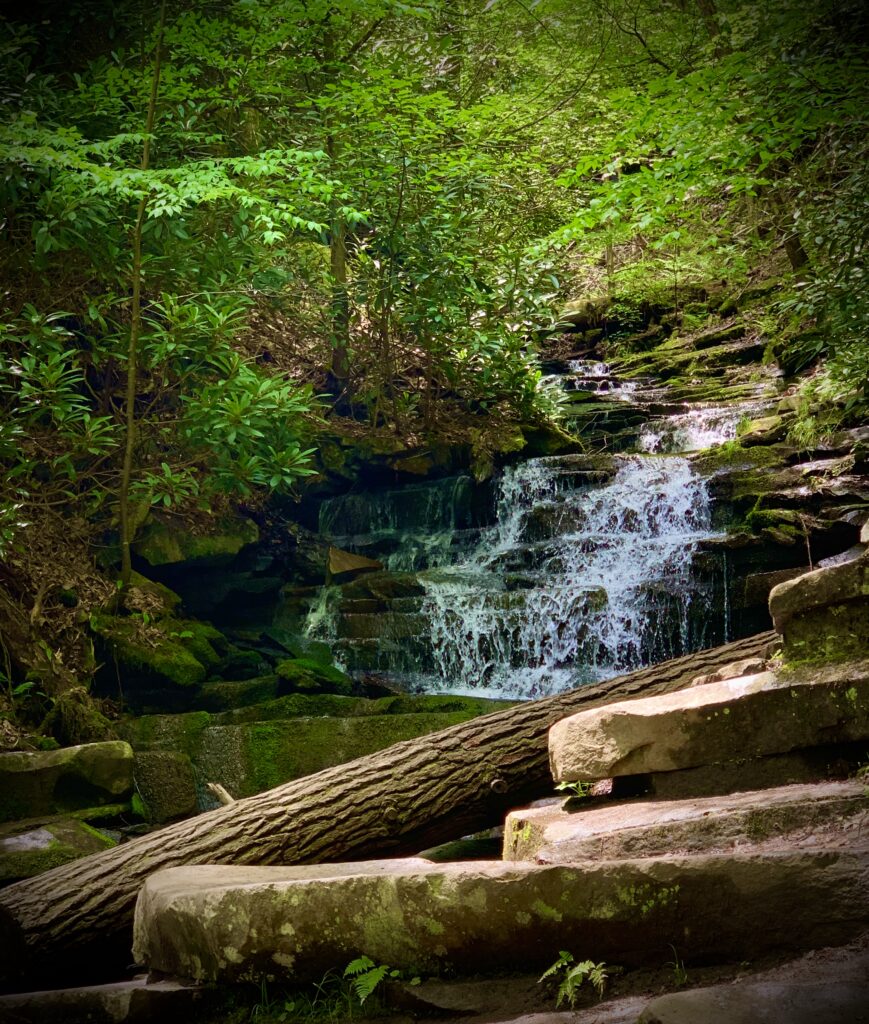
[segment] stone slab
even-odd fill
[[[684,769],[742,758],[752,758],[822,744],[869,739],[869,662],[861,662],[802,676],[778,675],[768,672],[694,687],[664,695],[614,703],[565,718],[552,727],[549,734],[550,763],[555,781],[588,781],[619,776]]]
[[[869,986],[866,981],[832,983],[820,981],[811,983],[741,983],[704,988],[661,996],[651,1002],[640,1015],[638,1024],[700,1024],[705,1021],[720,1024],[858,1024],[869,1023]]]
[[[674,800],[643,799],[627,801],[607,801],[597,804],[534,808],[514,811],[506,819],[503,856],[505,861],[531,860],[543,864],[567,864],[587,858],[628,858],[660,855],[675,850],[692,853],[750,843],[869,811],[869,797],[863,784],[855,780],[786,787],[714,797]]]
[[[640,776],[625,776],[613,780],[613,795],[627,797],[642,794],[654,795],[664,799],[681,799],[687,797],[710,796],[849,778],[866,759],[866,743],[848,744],[830,744],[751,759],[734,760],[677,771],[656,772]]]
[[[120,741],[109,741],[40,752],[18,751],[0,754],[0,821],[4,821],[65,812],[119,801],[131,793],[133,781],[133,752],[128,743]]]
[[[550,966],[560,949],[594,949],[594,957],[628,966],[662,962],[671,945],[692,950],[692,956],[744,960],[773,951],[792,951],[848,941],[864,927],[869,885],[869,845],[862,850],[783,853],[670,856],[614,862],[579,862],[568,867],[495,862],[438,866],[414,859],[303,867],[190,866],[157,872],[142,887],[135,911],[134,958],[154,970],[201,981],[316,980],[361,954],[413,974],[524,971]]]
[[[834,661],[849,657],[856,658],[869,656],[869,551],[859,557],[841,564],[807,573],[792,581],[779,584],[770,593],[769,608],[776,630],[783,635],[785,657],[792,661]]]
[[[107,985],[33,992],[0,996],[0,1024],[136,1024],[151,1024],[155,1021],[190,1021],[198,1016],[196,1010],[206,1008],[214,999],[212,994],[198,987],[186,986],[174,981],[162,980],[149,983],[143,978]]]

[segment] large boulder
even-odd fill
[[[579,713],[554,724],[549,735],[550,761],[555,781],[591,781],[609,777],[678,770],[729,761],[735,758],[753,758],[821,744],[869,739],[869,661],[849,667],[800,677],[778,676],[770,672],[698,686],[659,696],[619,702]]]
[[[114,839],[73,816],[41,821],[30,821],[0,826],[0,886],[24,879],[90,854],[100,852],[115,845]]]
[[[587,858],[601,857],[609,859],[660,855],[674,849],[689,852],[748,845],[799,830],[822,833],[830,822],[869,811],[869,799],[862,783],[854,781],[789,786],[756,792],[746,792],[723,796],[673,800],[585,801],[570,801],[564,806],[547,806],[514,811],[507,816],[504,833],[504,859],[511,861],[531,860],[545,864],[567,864]]]
[[[833,661],[853,657],[865,657],[869,648],[869,551],[859,557],[840,565],[819,569],[778,585],[770,592],[769,607],[776,630],[783,635],[785,654],[789,661]]]
[[[133,751],[128,743],[117,740],[83,745],[44,752],[15,752],[0,754],[0,821],[5,821],[60,813],[118,802],[128,797],[132,790],[133,778]]]
[[[863,912],[869,892],[869,864],[864,845],[862,852],[823,850],[787,854],[668,856],[618,862],[585,861],[553,867],[485,862],[437,865],[414,859],[296,867],[189,866],[152,873],[140,892],[135,914],[134,957],[152,970],[203,981],[317,980],[361,954],[409,973],[524,971],[550,965],[559,949],[593,950],[595,958],[627,965],[659,963],[670,945],[691,948],[692,956],[749,959],[768,953],[846,942],[864,928]]]

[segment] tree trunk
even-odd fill
[[[0,892],[0,971],[6,984],[20,985],[49,979],[54,986],[72,974],[80,985],[129,962],[133,908],[139,888],[152,872],[173,866],[204,863],[267,864],[317,863],[409,854],[500,822],[507,811],[553,792],[548,760],[547,733],[553,722],[578,711],[622,699],[673,691],[687,685],[693,678],[735,660],[760,654],[776,635],[767,633],[564,694],[523,704],[392,747],[225,806],[14,885]]]

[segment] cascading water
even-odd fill
[[[307,631],[332,643],[339,659],[349,670],[384,672],[408,685],[433,690],[528,698],[556,692],[688,652],[725,638],[726,622],[710,614],[717,584],[695,559],[700,542],[713,536],[707,486],[681,454],[734,437],[739,418],[754,407],[687,407],[683,404],[626,435],[626,444],[641,452],[602,458],[569,455],[532,459],[504,470],[495,495],[483,500],[469,477],[459,477],[370,494],[351,494],[325,502],[319,528],[335,544],[380,559],[390,576],[387,582],[327,588],[311,609]],[[623,382],[603,363],[577,361],[563,379],[566,390],[600,392],[620,404],[669,409],[662,386],[651,381]]]
[[[710,511],[704,485],[682,457],[625,456],[610,483],[598,488],[561,486],[566,458],[535,459],[507,470],[502,478],[497,524],[485,534],[469,561],[420,576],[427,593],[421,609],[430,623],[435,674],[453,690],[469,688],[522,698],[544,695],[633,668],[654,659],[682,653],[699,642],[691,615],[692,605],[707,595],[690,570],[694,548],[710,531]]]

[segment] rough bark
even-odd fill
[[[129,961],[132,914],[138,890],[149,873],[172,866],[209,863],[260,864],[315,863],[407,854],[500,822],[507,811],[552,792],[547,743],[548,727],[567,715],[614,700],[670,692],[727,663],[762,653],[776,634],[765,634],[668,662],[596,685],[521,705],[407,742],[233,803],[109,850],[16,884],[0,892],[0,969],[4,982],[12,987],[73,973],[80,984]]]

